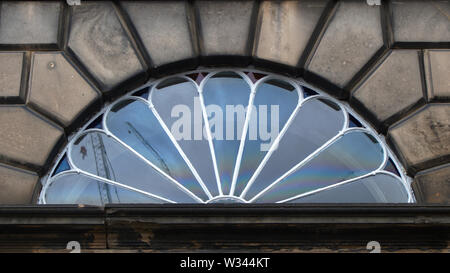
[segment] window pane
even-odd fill
[[[126,100],[113,107],[106,117],[106,123],[109,130],[122,141],[155,165],[161,170],[176,180],[203,200],[208,200],[207,196],[174,145],[149,107],[145,102],[138,100]]]
[[[262,170],[256,178],[250,188],[246,196],[248,200],[276,180],[333,137],[338,134],[345,124],[345,117],[342,109],[332,102],[321,98],[314,98],[305,102],[299,109],[295,117],[282,138],[277,148],[270,157]]]
[[[234,73],[229,73],[220,73],[207,80],[203,90],[203,96],[205,105],[209,113],[209,123],[211,128],[218,170],[220,175],[222,190],[225,195],[230,192],[233,173],[239,148],[245,117],[245,110],[249,104],[250,87],[241,77]]]
[[[332,188],[307,196],[290,201],[289,203],[403,203],[408,202],[408,193],[403,183],[396,177],[383,173],[378,173],[378,174]]]
[[[190,203],[195,202],[194,199],[180,189],[173,183],[159,173],[148,164],[122,145],[102,132],[89,132],[78,139],[74,144],[70,155],[75,165],[82,170],[95,175],[153,194],[177,202],[185,202]]]
[[[194,84],[184,79],[178,78],[178,83],[167,86],[154,90],[151,96],[151,101],[161,118],[169,129],[203,181],[212,195],[218,195],[218,187],[214,171],[212,156],[207,138],[203,136],[203,123],[202,109],[197,88]]]
[[[384,157],[384,153],[381,146],[374,137],[363,131],[355,130],[346,133],[300,168],[282,180],[255,201],[258,202],[277,202],[301,194],[364,175],[376,170],[382,165]]]
[[[100,197],[99,186],[99,182],[86,176],[81,175],[74,173],[70,173],[68,174],[64,174],[56,178],[49,186],[46,191],[45,198],[47,204],[77,204],[96,205],[100,206],[103,205]]]
[[[49,186],[46,192],[45,198],[47,204],[76,204],[97,205],[99,206],[104,205],[100,197],[100,186],[110,186],[111,200],[112,203],[162,203],[161,200],[136,192],[110,185],[105,184],[104,182],[98,181],[82,174],[72,173],[64,174],[56,178]]]
[[[271,80],[260,85],[256,92],[255,96],[247,134],[240,167],[236,183],[235,193],[238,197],[266,154],[272,143],[286,123],[289,118],[293,113],[299,101],[299,94],[293,86],[283,81]]]

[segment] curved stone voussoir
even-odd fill
[[[319,1],[309,0],[307,1],[264,1],[261,5],[260,10],[261,24],[258,37],[256,44],[255,57],[292,66],[297,66],[305,48],[329,0],[323,0]]]
[[[193,58],[197,56],[193,42],[191,38],[190,27],[187,20],[188,16],[187,3],[180,1],[152,2],[126,1],[122,1],[121,4],[124,8],[135,28],[145,48],[151,59],[153,66],[158,67],[167,64]]]
[[[450,204],[450,164],[446,164],[432,169],[426,170],[417,174],[412,185],[415,192],[416,198],[420,202],[425,203]]]
[[[419,53],[415,50],[394,50],[387,57],[365,80],[352,94],[352,103],[356,105],[361,105],[376,119],[374,123],[381,126],[383,130],[395,121],[399,115],[407,111],[412,108],[420,102],[424,102],[424,99],[419,61]]]
[[[450,50],[426,50],[424,54],[424,62],[426,77],[428,97],[429,101],[441,100],[450,101]]]
[[[326,79],[332,83],[342,88],[346,86],[350,81],[363,67],[383,46],[383,38],[380,11],[380,6],[370,6],[364,1],[344,1],[338,3],[338,7],[321,40],[307,68],[310,71]]]
[[[65,126],[70,125],[79,114],[95,100],[99,97],[99,94],[78,72],[66,59],[60,52],[56,53],[34,53],[32,59],[32,66],[28,99],[30,103],[34,105],[43,112],[47,113],[56,119]]]
[[[27,48],[57,48],[59,28],[59,20],[62,9],[62,3],[58,1],[3,1],[0,4],[0,46],[17,46]]]
[[[411,116],[403,120],[389,129],[388,134],[389,140],[394,144],[395,148],[409,170],[413,174],[418,171],[446,163],[450,162],[450,104],[430,104]]]
[[[57,145],[64,133],[62,129],[48,122],[33,112],[22,106],[0,106],[0,139],[0,158],[5,161],[11,160],[20,164],[29,165],[39,168],[44,166],[48,159],[51,158],[53,149]]]
[[[111,2],[82,2],[84,4],[72,7],[72,14],[69,35],[68,46],[85,67],[100,83],[105,91],[109,91],[121,83],[131,78],[136,77],[145,72],[146,68],[132,44],[130,38],[125,31]]]
[[[199,33],[200,37],[200,45],[202,56],[247,56],[250,49],[248,45],[251,28],[251,21],[254,4],[255,5],[254,1],[196,1],[195,5],[197,10],[200,29]],[[232,58],[228,58],[230,61]]]
[[[31,203],[34,189],[39,178],[36,173],[26,171],[12,167],[6,165],[0,164],[0,204],[27,204]]]
[[[22,71],[24,60],[24,52],[2,52],[0,55],[0,102],[4,102],[19,103],[24,101],[24,95],[21,86]]]
[[[450,11],[450,1],[434,1],[412,0],[397,0],[393,1],[390,1],[390,5],[394,38],[395,43],[419,43],[423,45],[427,43],[436,43],[447,42],[447,48],[450,41],[450,21],[449,17]]]

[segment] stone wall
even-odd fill
[[[418,201],[426,203],[450,203],[450,1],[383,1],[381,6],[370,6],[364,1],[307,0],[303,1],[159,1],[83,2],[77,6],[69,6],[65,1],[37,2],[2,1],[0,8],[0,204],[24,204],[34,202],[33,198],[40,190],[38,180],[54,162],[55,156],[66,144],[68,136],[107,102],[153,78],[202,66],[253,66],[259,69],[302,78],[339,99],[346,101],[382,134],[386,135],[389,144],[414,180],[413,187]]]

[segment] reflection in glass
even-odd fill
[[[45,198],[47,204],[77,204],[96,205],[101,206],[103,203],[100,197],[99,185],[97,181],[86,176],[73,173],[68,174],[64,174],[56,178],[48,187],[46,191]]]
[[[196,202],[191,196],[187,194],[175,184],[158,172],[142,159],[112,138],[101,132],[94,131],[89,132],[82,136],[74,142],[70,155],[75,166],[86,172],[147,192],[176,202],[185,202],[189,203]]]
[[[253,107],[250,114],[250,123],[242,156],[241,164],[239,168],[239,174],[236,181],[236,188],[234,193],[239,197],[240,194],[271,146],[271,142],[273,142],[278,135],[279,131],[284,127],[287,121],[294,111],[299,101],[299,94],[293,86],[283,81],[270,80],[260,85],[257,90],[253,103]],[[272,128],[272,124],[276,124],[276,128]],[[263,122],[268,125],[263,127]]]
[[[114,102],[100,113],[76,134],[48,176],[39,201],[50,203],[103,205],[109,203],[293,203],[338,203],[413,202],[413,196],[395,158],[369,127],[340,102],[304,86],[299,81],[286,79],[265,73],[245,71],[197,71],[156,80]]]
[[[218,195],[219,193],[217,184],[208,141],[203,135],[203,123],[202,110],[197,87],[191,82],[184,79],[178,78],[179,80],[172,85],[158,85],[158,88],[153,90],[151,97],[151,101],[160,117],[172,134],[212,195]]]
[[[256,200],[258,202],[275,202],[289,198],[338,183],[347,180],[367,174],[376,170],[383,164],[384,156],[384,152],[379,142],[371,135],[364,131],[358,130],[353,130],[346,133],[325,149],[289,175],[281,180]]]
[[[70,166],[68,160],[67,155],[64,155],[60,160],[53,174],[51,175],[53,176],[64,171],[69,170],[70,170]]]
[[[140,100],[133,100],[129,99],[117,104],[111,110],[107,115],[106,120],[106,125],[111,132],[122,141],[174,179],[191,191],[205,202],[208,198],[201,186],[194,176],[184,160],[181,156],[171,140],[147,104]]]
[[[408,202],[408,193],[403,183],[396,177],[383,173],[378,173],[378,174],[371,176],[319,192],[290,201],[289,203],[389,203]]]
[[[100,192],[102,187],[107,186],[111,186],[113,199],[109,201],[113,203],[162,203],[161,200],[136,192],[114,186],[108,185],[103,182],[94,179],[82,174],[72,173],[68,173],[58,176],[49,186],[45,195],[46,204],[78,204],[95,205],[100,206],[105,204],[100,197],[101,196]]]
[[[330,101],[322,98],[312,98],[302,104],[278,145],[276,150],[272,153],[268,161],[263,167],[261,171],[249,188],[246,197],[248,199],[254,196],[272,183],[333,137],[338,134],[345,124],[345,118],[343,110]]]
[[[223,72],[215,75],[207,81],[204,87],[203,92],[204,103],[208,113],[209,120],[213,141],[218,170],[220,175],[220,180],[222,187],[222,192],[227,195],[230,191],[233,173],[240,144],[245,117],[245,110],[249,104],[250,87],[245,80],[235,73],[231,72]]]

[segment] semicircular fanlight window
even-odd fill
[[[216,71],[195,72],[157,80],[119,99],[102,111],[73,138],[46,180],[40,198],[40,204],[81,204],[102,205],[108,203],[357,203],[394,203],[413,202],[410,186],[391,153],[376,133],[340,102],[297,81],[279,76],[242,70]]]

